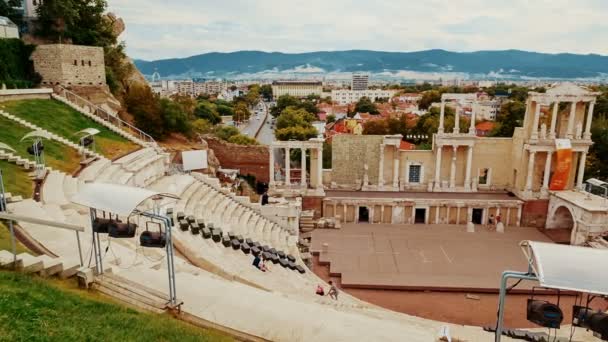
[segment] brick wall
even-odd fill
[[[269,182],[269,152],[267,146],[246,146],[228,143],[214,137],[204,137],[210,149],[212,149],[223,168],[238,169],[240,170],[241,175],[245,175],[250,174],[255,176],[257,181],[264,182]]]
[[[324,197],[303,197],[302,200],[302,210],[314,210],[314,218],[317,219],[321,217],[322,217],[322,206]]]
[[[522,212],[521,225],[525,227],[529,227],[544,228],[546,223],[548,210],[549,202],[548,200],[531,200],[525,202],[523,206]]]

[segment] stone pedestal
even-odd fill
[[[504,233],[504,224],[502,222],[498,222],[496,226],[496,232],[499,233]]]
[[[467,225],[467,232],[470,233],[474,233],[475,231],[475,226],[472,222],[468,222]]]

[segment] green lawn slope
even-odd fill
[[[0,341],[143,341],[147,342],[160,341],[233,341],[231,337],[196,327],[177,320],[167,315],[157,315],[139,312],[114,303],[105,297],[75,289],[74,280],[64,281],[53,280],[47,281],[35,277],[7,271],[0,271]]]
[[[56,100],[29,100],[11,101],[5,102],[0,105],[5,111],[28,121],[40,127],[59,135],[78,144],[78,137],[74,133],[87,128],[96,128],[102,132],[96,136],[96,147],[97,151],[110,159],[121,156],[139,148],[139,146],[135,144],[85,116],[68,106]]]
[[[3,175],[5,191],[15,195],[19,195],[25,198],[31,198],[33,193],[33,181],[28,176],[28,172],[33,172],[23,169],[22,167],[4,160],[0,160],[0,169]]]

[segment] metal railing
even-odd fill
[[[59,85],[54,88],[56,94],[63,97],[72,103],[84,108],[87,107],[90,109],[90,113],[98,117],[136,137],[144,143],[148,143],[158,148],[158,145],[154,139],[148,134],[129,123],[121,119],[116,115],[112,114],[73,92]]]

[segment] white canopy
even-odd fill
[[[109,212],[115,214],[126,216],[130,215],[138,206],[148,199],[157,196],[170,197],[175,199],[179,198],[174,195],[157,192],[142,188],[114,184],[98,183],[86,183],[80,188],[79,192],[72,197],[72,202],[88,207]]]
[[[21,140],[22,141],[23,141],[29,138],[44,138],[49,140],[53,139],[52,138],[49,133],[41,130],[35,130],[37,131],[33,131],[25,135]]]
[[[88,128],[84,129],[73,134],[75,135],[79,135],[81,134],[85,136],[92,136],[100,133],[100,130],[93,128]]]
[[[15,152],[15,150],[13,148],[6,144],[0,142],[0,150],[7,150],[5,151]]]
[[[529,261],[542,287],[603,295],[608,295],[608,274],[605,270],[605,266],[608,259],[608,250],[602,249],[529,241],[524,241],[520,244]]]

